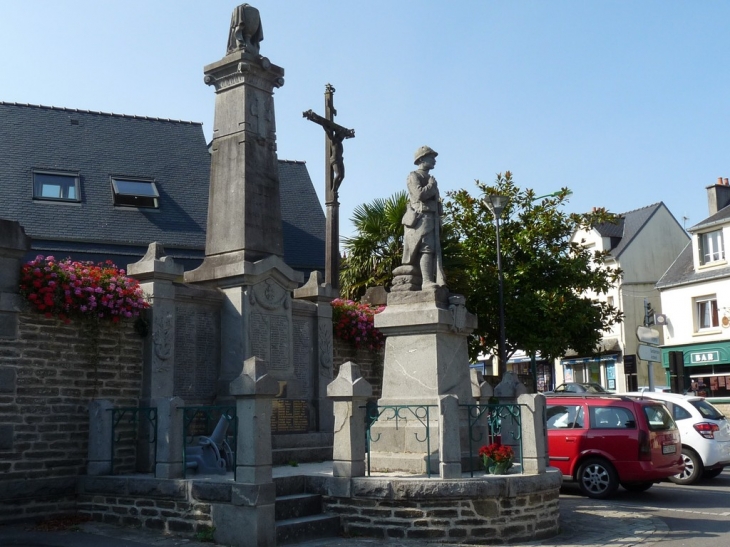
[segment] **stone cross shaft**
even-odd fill
[[[334,117],[337,113],[333,105],[333,95],[336,89],[328,83],[325,89],[325,117],[315,114],[311,109],[303,112],[303,117],[321,126],[324,130],[326,135],[325,146],[325,203],[327,212],[326,227],[326,254],[325,283],[331,285],[334,289],[339,289],[339,213],[338,190],[345,176],[345,171],[343,157],[343,139],[352,138],[356,135],[354,129],[349,129],[334,122]]]

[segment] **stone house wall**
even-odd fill
[[[143,340],[134,330],[131,322],[100,325],[97,336],[83,323],[65,323],[34,313],[19,313],[17,338],[0,338],[0,474],[0,523],[33,518],[41,514],[55,514],[75,511],[76,478],[86,472],[89,424],[88,405],[93,398],[109,399],[115,406],[137,406],[140,394]],[[133,472],[135,458],[134,439],[128,433],[116,446],[115,470]]]

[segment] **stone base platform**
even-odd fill
[[[347,479],[331,478],[322,482],[328,493],[325,499],[325,511],[340,515],[344,534],[390,539],[399,538],[474,544],[510,544],[514,542],[538,540],[558,535],[559,529],[559,493],[562,477],[555,469],[549,469],[547,473],[539,475],[517,475],[491,476],[444,480],[438,479],[376,476]]]
[[[510,474],[501,476],[483,475],[470,478],[467,472],[459,479],[442,480],[435,476],[374,473],[369,477],[343,478],[333,476],[331,462],[274,467],[272,471],[277,488],[262,493],[273,499],[282,493],[278,491],[291,483],[308,493],[321,495],[324,511],[339,516],[342,532],[347,536],[359,536],[393,540],[397,538],[439,542],[478,544],[506,544],[544,539],[559,533],[559,490],[563,478],[554,467],[539,475]],[[185,480],[157,479],[145,475],[82,477],[79,482],[78,512],[89,515],[97,522],[130,525],[152,530],[190,536],[201,530],[222,525],[218,513],[235,510],[237,518],[244,518],[249,508],[240,506],[242,495],[249,496],[252,485],[235,484],[230,473],[222,476],[197,477]],[[274,526],[273,512],[270,524]]]

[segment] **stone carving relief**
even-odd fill
[[[154,322],[154,326],[152,335],[154,351],[155,356],[160,360],[165,361],[170,358],[173,346],[173,325],[172,314],[168,313],[163,316],[157,317]]]
[[[332,377],[333,353],[332,326],[330,321],[320,321],[318,331],[320,375],[326,377]]]
[[[459,333],[463,332],[466,326],[466,318],[467,310],[465,304],[465,297],[461,295],[454,295],[449,298],[449,309],[452,314],[452,321],[451,330],[454,332]]]
[[[267,310],[274,310],[281,308],[288,309],[290,305],[289,298],[289,292],[272,279],[268,279],[263,282],[257,284],[252,287],[249,293],[249,300],[252,305],[258,305]]]

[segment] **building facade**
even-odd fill
[[[574,236],[573,240],[593,250],[610,252],[606,264],[611,268],[620,268],[623,272],[620,280],[604,295],[588,295],[597,300],[602,300],[622,311],[624,315],[623,321],[604,334],[601,345],[593,355],[567,355],[556,364],[555,383],[568,382],[597,382],[612,391],[625,391],[648,385],[649,367],[653,367],[654,377],[662,375],[661,363],[651,364],[638,358],[636,329],[645,322],[647,307],[651,307],[654,312],[661,313],[661,306],[656,283],[688,243],[689,238],[683,228],[663,203],[659,203],[618,215],[618,222],[601,224],[589,230],[579,230]]]
[[[709,211],[710,216],[689,229],[691,241],[656,285],[661,297],[661,304],[665,317],[663,328],[664,344],[662,348],[663,372],[670,381],[670,352],[681,352],[681,365],[678,374],[683,377],[684,390],[692,389],[712,397],[730,397],[730,268],[724,243],[730,236],[730,185],[726,178],[718,180],[717,184],[707,187]]]

